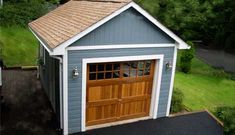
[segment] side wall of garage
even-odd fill
[[[60,111],[59,86],[59,61],[56,59],[50,56],[46,49],[41,45],[40,44],[39,51],[39,57],[41,61],[39,65],[39,71],[41,83],[46,94],[47,95],[50,102],[54,111],[56,114],[58,121],[60,121]]]

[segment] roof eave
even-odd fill
[[[142,8],[134,2],[132,1],[121,8],[117,10],[103,19],[99,21],[85,30],[80,33],[79,33],[70,39],[62,43],[54,48],[50,48],[32,29],[29,25],[29,28],[36,37],[45,48],[46,48],[50,55],[63,55],[65,51],[66,48],[70,45],[86,35],[98,27],[102,25],[106,22],[110,20],[121,13],[132,7],[138,11],[138,12],[144,16],[151,22],[158,27],[164,32],[168,35],[173,39],[175,40],[177,48],[180,49],[190,49],[190,46],[181,39],[171,31],[163,25],[158,21]]]
[[[52,48],[48,45],[46,45],[48,44],[44,42],[42,38],[40,38],[40,36],[34,31],[32,27],[31,28],[29,24],[28,26],[29,30],[30,30],[40,43],[40,44],[44,46],[44,48],[48,51],[49,55],[54,55],[53,52],[53,48]]]

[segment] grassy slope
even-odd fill
[[[4,64],[7,66],[27,66],[36,65],[37,52],[38,44],[37,40],[35,38],[29,30],[25,28],[22,28],[15,26],[11,27],[0,27],[0,43],[2,43],[2,58],[3,56]]]
[[[206,109],[213,110],[218,106],[231,106],[235,107],[235,81],[227,79],[226,78],[227,74],[224,73],[219,70],[213,68],[194,57],[192,65],[192,70],[191,74],[186,74],[179,72],[176,73],[175,82],[174,87],[181,89],[185,96],[184,103],[184,105],[190,109],[195,110],[199,110]],[[215,76],[215,74],[219,74],[220,76],[219,77]]]

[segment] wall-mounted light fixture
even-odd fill
[[[166,64],[166,69],[168,70],[172,69],[172,63],[168,61]]]
[[[72,71],[72,74],[73,78],[77,78],[79,76],[79,72],[77,67],[74,67]]]

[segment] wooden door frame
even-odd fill
[[[81,121],[81,131],[83,132],[91,128],[87,128],[86,125],[86,93],[87,73],[87,64],[93,63],[97,63],[116,62],[129,61],[148,60],[156,60],[155,65],[154,74],[152,91],[149,115],[150,116],[143,119],[150,119],[148,118],[156,119],[157,117],[158,106],[158,102],[160,91],[161,81],[162,75],[163,63],[164,55],[162,54],[158,54],[156,55],[146,55],[130,56],[110,57],[87,58],[83,58],[82,61],[82,94]],[[135,119],[127,120],[116,122],[117,124],[127,123],[129,123],[137,120],[141,118],[137,118]],[[114,125],[115,123],[115,122],[113,123]]]

